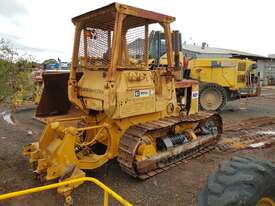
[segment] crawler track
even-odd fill
[[[275,118],[273,117],[269,117],[265,116],[263,117],[259,117],[251,118],[240,121],[229,122],[229,123],[224,126],[224,132],[227,134],[232,132],[237,133],[241,131],[254,129],[257,128],[266,126],[270,125],[275,124]]]
[[[134,177],[141,179],[146,179],[153,176],[157,174],[165,171],[172,167],[174,167],[181,163],[184,163],[193,158],[195,158],[213,149],[216,145],[222,131],[222,123],[219,115],[211,113],[206,112],[202,112],[197,114],[181,117],[169,117],[160,119],[156,121],[150,122],[145,123],[132,126],[126,131],[121,140],[119,145],[119,149],[118,160],[123,171]],[[185,144],[176,147],[177,149],[170,151],[160,152],[156,156],[148,160],[136,161],[135,158],[138,148],[143,141],[142,137],[147,133],[154,132],[160,132],[164,130],[172,127],[178,124],[187,123],[198,123],[204,121],[210,118],[217,122],[219,126],[217,135],[207,135],[201,138],[199,136],[198,140]]]
[[[275,117],[255,117],[257,118],[252,118],[240,121],[229,123],[224,127],[223,140],[219,142],[219,143],[216,147],[218,151],[222,151],[223,152],[228,151],[233,152],[231,151],[236,151],[242,149],[254,149],[250,145],[254,145],[258,143],[263,144],[263,146],[255,147],[260,149],[271,146],[271,145],[275,144],[275,133],[274,135],[275,127]]]

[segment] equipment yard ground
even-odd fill
[[[275,145],[262,149],[247,149],[240,151],[235,151],[231,149],[222,151],[214,150],[195,159],[189,160],[186,164],[182,164],[156,176],[144,181],[135,179],[122,172],[117,162],[113,161],[109,162],[99,169],[87,172],[88,175],[97,178],[123,197],[133,204],[139,206],[179,206],[196,205],[197,194],[205,184],[208,174],[215,169],[222,160],[227,159],[234,155],[246,154],[253,155],[260,158],[268,159],[275,162]],[[9,124],[1,117],[0,122],[0,142],[1,146],[0,155],[0,194],[42,185],[41,183],[33,179],[30,166],[25,158],[21,154],[22,147],[31,142],[36,141],[44,125],[32,119],[34,111],[32,110],[18,112],[14,117],[15,125]],[[249,98],[247,105],[243,102],[241,106],[247,109],[240,109],[240,101],[230,102],[221,114],[223,118],[225,131],[222,138],[228,137],[239,138],[240,134],[244,138],[248,139],[268,130],[269,134],[263,138],[275,138],[275,87],[264,87],[262,90],[262,97],[257,97]],[[21,206],[33,205],[46,206],[63,205],[63,198],[54,189],[52,191],[34,194],[30,196],[26,196],[4,202],[0,202],[0,206],[4,205]],[[87,206],[90,205],[102,205],[103,194],[98,188],[86,184],[76,189],[73,196],[75,205]],[[5,109],[3,105],[0,109],[1,115]],[[113,202],[109,205],[118,205],[118,203]]]

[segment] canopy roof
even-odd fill
[[[105,29],[112,30],[115,22],[115,18],[117,13],[122,13],[128,15],[124,21],[127,28],[131,28],[153,23],[170,23],[176,20],[174,17],[142,9],[115,2],[106,6],[100,8],[83,14],[72,18],[72,22],[75,24],[80,23],[84,27],[89,26],[89,27]]]

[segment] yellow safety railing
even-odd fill
[[[104,192],[104,206],[108,206],[109,202],[109,195],[110,195],[120,203],[124,206],[133,206],[133,205],[116,193],[108,187],[98,180],[94,178],[90,177],[82,177],[84,178],[79,178],[71,180],[61,182],[47,185],[18,191],[4,194],[0,195],[0,200],[3,200],[12,198],[29,194],[43,191],[48,190],[49,190],[60,187],[78,183],[89,182],[93,183],[100,187]]]

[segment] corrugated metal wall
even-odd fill
[[[275,84],[275,61],[273,60],[258,60],[257,63],[258,68],[257,69],[259,73],[260,71],[260,77],[262,84],[262,85]]]

